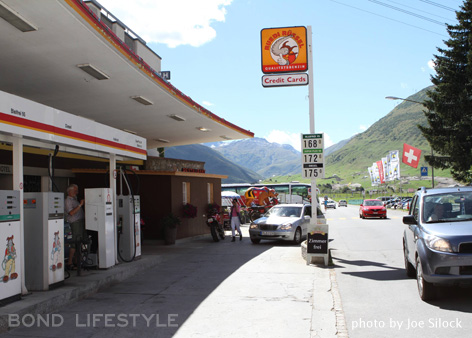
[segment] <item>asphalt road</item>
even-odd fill
[[[429,303],[424,302],[419,298],[415,279],[410,279],[405,274],[402,249],[402,237],[404,226],[401,219],[406,212],[388,209],[387,219],[359,219],[357,206],[350,206],[346,208],[328,209],[326,215],[329,225],[330,248],[335,266],[336,276],[349,335],[351,338],[384,337],[469,337],[472,327],[472,289],[458,288],[441,288],[438,299]]]

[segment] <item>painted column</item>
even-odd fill
[[[24,198],[23,179],[23,138],[20,136],[13,136],[12,139],[13,168],[13,190],[20,190],[20,243],[22,252],[21,253],[21,290],[23,295],[26,295],[28,292],[25,282],[25,259],[24,250],[25,246],[24,239],[24,203],[22,203]]]
[[[117,218],[116,189],[116,177],[117,173],[116,168],[116,154],[110,153],[109,166],[109,185],[113,192],[112,201],[114,209],[113,211],[114,237],[115,262],[115,264],[119,264],[118,257],[118,250],[117,246],[118,242],[117,231]]]

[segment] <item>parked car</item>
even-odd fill
[[[326,206],[326,208],[331,208],[336,209],[336,202],[333,200],[328,200]]]
[[[310,221],[312,213],[312,207],[308,204],[280,204],[273,207],[262,217],[250,223],[249,233],[252,243],[257,244],[263,239],[268,240],[279,240],[292,241],[299,245],[302,240],[307,234],[307,225]],[[324,215],[319,207],[317,209],[317,218],[324,218]]]
[[[338,205],[338,207],[342,207],[341,206],[347,207],[347,201],[343,199],[341,200],[339,200]]]
[[[409,204],[412,198],[410,197],[406,198],[403,198],[398,204],[397,208],[404,209],[408,210],[409,208]]]
[[[401,200],[398,196],[397,198],[393,198],[389,200],[385,203],[385,206],[388,208],[395,208],[397,207],[397,203]]]
[[[383,197],[378,197],[377,199],[382,201],[385,206],[387,202],[393,198],[390,196],[381,196]]]
[[[436,297],[436,285],[472,285],[472,186],[464,187],[427,189],[422,187],[411,200],[409,215],[403,217],[403,223],[407,225],[404,231],[403,242],[404,259],[406,272],[409,277],[416,277],[419,294],[422,300],[430,300]]]
[[[387,213],[386,208],[381,200],[377,199],[365,199],[360,206],[359,211],[359,217],[362,218],[370,218],[372,217],[387,218]]]

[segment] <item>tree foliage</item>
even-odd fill
[[[418,126],[421,131],[430,144],[433,150],[442,156],[425,156],[427,162],[434,167],[444,169],[449,168],[455,180],[472,183],[472,45],[472,0],[465,0],[460,9],[456,14],[458,22],[456,25],[447,25],[447,30],[450,37],[445,43],[447,48],[437,48],[439,54],[434,56],[436,75],[432,76],[432,82],[435,86],[427,93],[429,98],[424,103],[428,126]]]

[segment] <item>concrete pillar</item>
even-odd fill
[[[116,154],[110,154],[109,165],[109,185],[113,192],[112,203],[113,203],[114,211],[113,221],[114,227],[114,235],[115,241],[114,239],[115,260],[115,264],[119,264],[118,257],[118,246],[117,248],[118,241],[117,226],[116,228],[117,220],[117,206],[116,201],[117,203],[116,194],[116,177],[117,173],[116,166]]]
[[[20,190],[20,235],[21,257],[21,291],[24,296],[28,293],[25,282],[25,258],[24,251],[25,253],[24,232],[24,203],[22,202],[24,198],[23,179],[23,138],[20,136],[13,136],[12,139],[13,167],[13,190]]]

